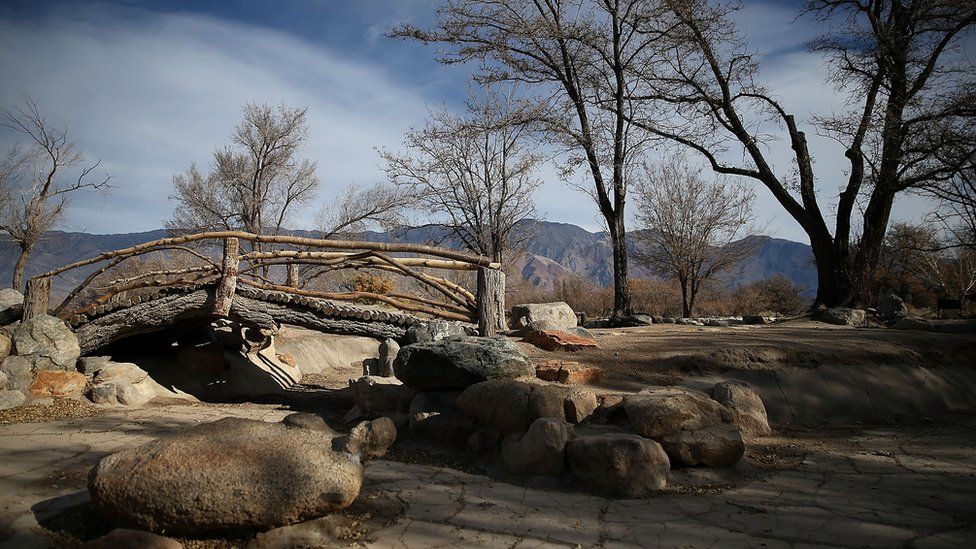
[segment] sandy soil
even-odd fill
[[[573,352],[547,352],[525,343],[518,344],[534,361],[560,359],[603,368],[606,377],[598,386],[606,389],[634,391],[651,384],[673,384],[690,375],[735,370],[773,370],[790,366],[813,368],[824,365],[875,366],[976,366],[976,333],[931,333],[874,328],[852,328],[835,326],[808,320],[798,320],[783,323],[757,326],[705,327],[664,324],[635,328],[591,330],[601,346]]]

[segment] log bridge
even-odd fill
[[[491,336],[505,328],[504,307],[505,277],[499,265],[488,258],[445,248],[417,244],[332,240],[283,235],[262,235],[238,231],[218,231],[175,236],[107,252],[38,275],[28,279],[23,316],[25,320],[47,313],[65,319],[78,336],[84,354],[126,337],[162,330],[188,318],[228,318],[274,329],[284,323],[332,333],[399,339],[411,325],[426,319],[444,319],[475,325],[480,335]],[[410,290],[357,287],[348,292],[322,288],[329,275],[345,270],[371,271],[409,281]],[[51,307],[51,280],[70,271],[89,273],[58,305]],[[161,259],[172,268],[153,270],[131,260],[138,257]],[[474,291],[466,288],[463,283],[476,284]]]

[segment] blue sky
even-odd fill
[[[169,1],[59,2],[5,0],[0,6],[0,106],[13,106],[23,92],[33,96],[50,120],[66,125],[81,151],[90,159],[100,159],[114,186],[109,200],[97,194],[76,198],[62,229],[106,233],[138,231],[161,227],[171,213],[171,178],[194,162],[205,167],[214,148],[226,143],[245,100],[308,106],[311,137],[303,155],[316,161],[322,184],[318,204],[326,203],[349,183],[367,184],[384,178],[374,147],[397,148],[406,129],[423,123],[429,107],[443,103],[457,108],[464,96],[468,76],[466,68],[437,65],[432,51],[420,45],[387,39],[384,35],[394,24],[406,22],[422,26],[432,24],[437,2],[416,0]],[[831,88],[822,84],[824,72],[818,58],[805,51],[804,41],[818,31],[810,18],[792,22],[802,1],[784,0],[777,2],[747,2],[737,21],[754,48],[764,53],[763,76],[787,107],[801,118],[839,106]],[[542,171],[546,182],[537,195],[538,208],[548,219],[600,230],[595,208],[587,196],[569,190],[549,166]],[[843,176],[843,156],[835,144],[814,137],[811,143],[827,204]],[[806,242],[802,232],[763,189],[757,189],[759,214],[770,235]],[[925,206],[915,198],[896,204],[896,217],[917,217]],[[295,226],[311,227],[317,210],[313,206],[296,217]],[[14,135],[0,131],[0,148],[7,149]],[[773,151],[787,170],[788,149]]]

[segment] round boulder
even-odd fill
[[[235,418],[224,419],[192,427],[181,432],[103,458],[89,475],[89,488],[93,505],[106,520],[116,525],[172,534],[192,534],[216,531],[239,531],[264,530],[321,516],[350,505],[359,494],[363,472],[359,456],[332,450],[332,436],[319,430],[296,428],[285,424]]]
[[[730,411],[733,423],[738,426],[741,432],[751,435],[763,436],[771,434],[771,430],[768,421],[767,413],[763,402],[759,395],[746,383],[734,380],[727,380],[716,384],[711,391],[711,397]]]
[[[884,321],[889,322],[893,322],[905,317],[909,314],[907,307],[902,299],[895,294],[888,294],[883,297],[876,310],[879,317]]]
[[[17,290],[10,288],[0,289],[0,325],[4,325],[12,323],[20,319],[23,308],[24,296]]]
[[[426,343],[448,339],[465,337],[466,333],[463,327],[459,323],[442,320],[433,320],[435,321],[423,322],[414,325],[407,329],[405,337],[407,344]]]
[[[859,326],[865,323],[866,314],[864,310],[839,307],[824,310],[817,318],[824,322],[836,325],[853,326]]]
[[[12,390],[2,389],[0,392],[0,410],[4,410],[18,406],[22,404],[26,401],[26,395],[22,392],[18,390]]]
[[[524,376],[534,376],[535,372],[528,358],[515,344],[504,338],[465,337],[406,345],[399,351],[394,364],[395,375],[406,385],[417,391],[448,390],[462,390],[476,383],[492,379],[508,379]]]
[[[525,431],[534,418],[530,415],[529,402],[533,386],[525,382],[510,380],[490,380],[472,385],[465,390],[457,397],[456,405],[462,414],[473,419],[483,427],[501,433]]]
[[[718,467],[732,465],[741,458],[744,452],[744,443],[737,427],[731,424],[718,425],[695,431],[681,431],[662,438],[661,444],[673,464],[679,464],[687,466],[695,466]]]
[[[565,458],[565,447],[569,437],[569,430],[567,424],[559,419],[541,418],[534,421],[523,435],[510,434],[502,441],[502,459],[507,468],[515,474],[525,476],[558,476],[563,473]]]
[[[554,302],[550,303],[533,303],[514,305],[511,309],[511,325],[512,329],[518,329],[539,321],[545,321],[550,329],[558,329],[569,328],[577,326],[577,317],[571,306],[564,302]]]
[[[78,340],[75,335],[62,319],[46,315],[41,315],[16,326],[12,333],[13,351],[30,362],[33,370],[75,370],[76,364],[81,352]]]
[[[79,395],[86,389],[87,379],[82,373],[59,370],[43,370],[37,372],[34,380],[30,387],[30,392],[32,396],[67,398]]]
[[[637,498],[646,497],[665,487],[670,469],[670,460],[658,442],[637,435],[620,433],[609,433],[598,435],[582,436],[571,439],[568,443],[566,449],[569,466],[574,477],[591,489],[606,495]]]
[[[628,419],[638,434],[651,438],[658,439],[683,430],[697,430],[731,420],[731,414],[726,408],[700,391],[679,387],[652,387],[625,398],[624,407]]]

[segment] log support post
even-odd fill
[[[27,280],[26,291],[22,315],[22,320],[27,321],[42,315],[48,314],[51,291],[51,281],[50,277],[34,277]]]
[[[293,288],[298,288],[298,279],[297,266],[293,263],[287,263],[287,271],[286,286]]]
[[[499,269],[487,267],[478,267],[477,300],[479,334],[486,337],[495,336],[498,332],[506,330],[505,319],[505,274]]]
[[[235,293],[238,279],[239,259],[239,243],[237,238],[229,237],[224,239],[224,252],[221,267],[221,277],[217,286],[213,314],[224,317],[229,314]]]

